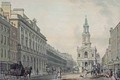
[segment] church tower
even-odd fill
[[[91,45],[90,38],[89,27],[87,19],[87,15],[85,18],[85,22],[83,26],[84,29],[82,35],[82,46],[90,47]]]
[[[95,56],[100,54],[97,54],[96,48],[91,46],[90,36],[89,27],[87,19],[87,15],[85,18],[85,22],[83,26],[82,40],[82,44],[81,47],[77,47],[77,54],[78,52],[77,61],[80,73],[81,72],[82,72],[86,70],[89,71],[91,71],[94,65],[96,65],[96,64],[99,59],[99,57]]]

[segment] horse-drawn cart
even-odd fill
[[[32,69],[32,67],[26,67],[24,68],[21,63],[17,64],[19,63],[12,63],[14,64],[10,64],[10,67],[8,71],[6,71],[5,75],[16,76],[17,78],[21,76],[26,77],[28,74],[29,76],[30,77]]]

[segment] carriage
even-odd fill
[[[16,63],[10,64],[10,67],[6,74],[7,75],[16,76],[17,77],[22,76],[26,77],[28,74],[30,78],[31,75],[32,67],[23,67],[22,63],[20,62]]]

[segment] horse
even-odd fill
[[[27,77],[25,76],[29,75],[29,77],[31,77],[32,67],[25,67],[25,71],[24,76]]]

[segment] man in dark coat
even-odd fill
[[[17,69],[19,69],[21,73],[20,72],[20,76],[23,76],[25,72],[25,70],[20,60],[18,63]]]
[[[120,79],[120,69],[118,69],[118,71],[116,73],[117,79]]]

